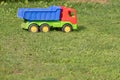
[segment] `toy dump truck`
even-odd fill
[[[18,10],[17,17],[24,19],[24,23],[20,26],[22,26],[22,28],[26,29],[31,32],[40,32],[38,31],[45,32],[49,32],[51,28],[61,28],[63,32],[69,32],[73,30],[76,30],[77,29],[76,10],[74,9],[61,6],[51,6],[47,8],[19,8]]]

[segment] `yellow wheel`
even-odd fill
[[[38,26],[39,25],[33,24],[30,25],[28,30],[31,32],[35,33],[39,31]]]
[[[62,31],[67,33],[72,31],[72,26],[69,24],[65,24],[64,26],[63,24]]]
[[[65,32],[70,32],[71,30],[72,29],[68,26],[67,25],[64,29]]]
[[[43,32],[49,32],[50,30],[50,26],[47,24],[42,24],[40,27],[40,31]]]

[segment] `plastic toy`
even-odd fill
[[[61,28],[63,32],[69,32],[73,30],[76,30],[77,29],[76,10],[74,9],[61,6],[51,6],[47,8],[19,8],[18,10],[17,17],[24,19],[24,23],[21,26],[23,27],[21,28],[28,29],[28,31],[33,32],[40,32],[38,31],[45,32],[49,32],[51,28]]]

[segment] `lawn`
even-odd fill
[[[0,80],[120,80],[120,8],[119,10],[120,4],[119,6],[120,1],[116,0],[112,0],[107,3],[103,4],[95,3],[86,2],[88,3],[72,3],[54,2],[46,3],[39,1],[41,2],[31,2],[26,5],[22,3],[18,2],[19,3],[3,3],[3,1],[0,5]],[[54,30],[47,33],[41,33],[43,32],[36,33],[32,33],[25,30],[21,30],[20,24],[24,21],[16,17],[17,9],[17,8],[22,7],[46,7],[52,5],[62,5],[74,8],[77,10],[77,20],[79,28],[78,31],[74,31],[69,33],[63,33],[62,31],[58,31]]]

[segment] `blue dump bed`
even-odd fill
[[[49,21],[56,20],[60,20],[60,7],[56,6],[51,6],[47,8],[19,8],[18,10],[17,17],[21,18],[28,21],[38,21],[39,20],[43,21],[47,21],[51,20]]]

